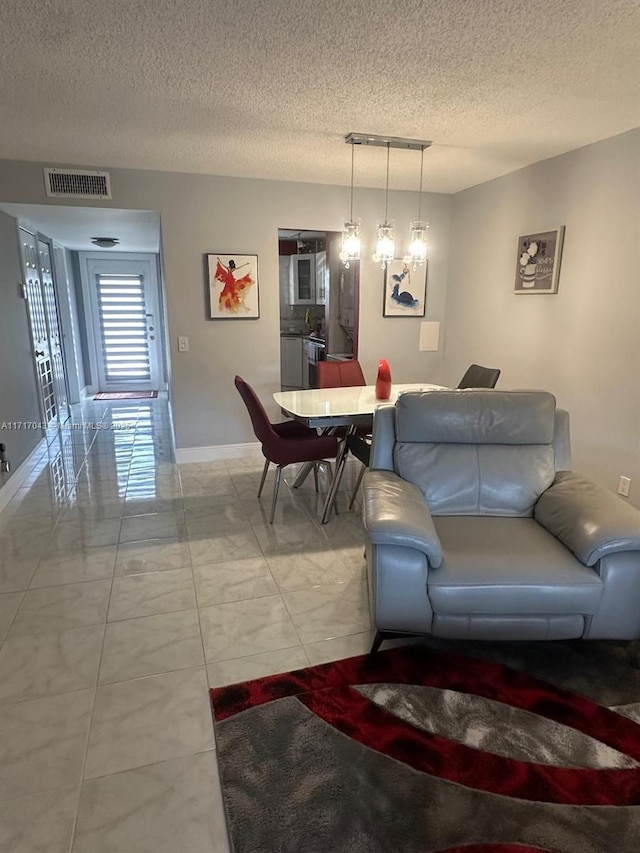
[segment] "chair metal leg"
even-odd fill
[[[257,497],[260,498],[263,489],[267,474],[270,463],[271,462],[266,458],[258,491]]]
[[[313,466],[315,491],[317,494],[319,490],[318,479],[318,467],[320,463],[316,462]]]
[[[282,473],[282,466],[278,465],[276,469],[271,511],[270,522],[272,524],[274,520],[275,513],[278,494]]]
[[[342,443],[336,458],[336,467],[334,476],[325,502],[321,519],[321,524],[327,524],[331,510],[334,505],[337,494],[346,463],[348,451],[347,443],[345,439]],[[354,427],[349,430],[353,431]]]
[[[292,488],[298,488],[303,485],[307,477],[311,471],[314,465],[314,462],[306,462],[302,467],[296,476],[292,484]]]
[[[358,494],[363,477],[366,470],[366,466],[362,465],[358,476],[357,481],[350,500],[348,507],[349,510],[351,510]]]

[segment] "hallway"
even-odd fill
[[[226,853],[228,846],[215,759],[215,748],[207,688],[360,653],[367,649],[370,637],[359,512],[343,512],[324,527],[317,522],[320,497],[308,482],[298,494],[283,488],[274,525],[268,525],[269,482],[262,502],[255,498],[262,465],[261,456],[179,467],[174,463],[167,401],[162,399],[107,404],[89,401],[75,407],[71,425],[39,460],[0,518],[0,853],[177,853]],[[345,478],[339,504],[344,509],[357,472],[355,465]]]

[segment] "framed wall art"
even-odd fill
[[[558,288],[558,281],[564,234],[564,226],[552,230],[525,235],[518,238],[518,252],[514,288],[514,292],[519,294],[536,293],[556,293]]]
[[[384,292],[383,317],[425,317],[426,289],[428,261],[414,268],[413,264],[402,259],[395,259],[387,264],[384,274]]]
[[[209,303],[209,319],[258,319],[259,315],[258,255],[211,253],[206,256],[207,260]]]

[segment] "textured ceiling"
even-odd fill
[[[350,131],[430,139],[435,143],[425,154],[425,189],[449,193],[640,125],[640,5],[637,0],[395,0],[119,0],[2,0],[0,7],[0,157],[102,167],[126,167],[328,183],[350,183],[350,152],[342,137]],[[384,148],[356,150],[356,186],[384,186]],[[419,153],[391,151],[391,188],[416,189],[419,172]]]

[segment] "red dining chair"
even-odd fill
[[[257,497],[261,496],[270,463],[277,465],[276,471],[270,519],[273,524],[282,471],[287,465],[304,462],[323,463],[329,464],[326,460],[335,458],[338,452],[338,441],[336,437],[328,435],[319,436],[316,431],[294,421],[279,423],[271,423],[261,402],[252,387],[237,375],[234,381],[248,411],[256,437],[262,443],[262,451],[266,461],[264,466]]]
[[[370,454],[370,427],[365,426],[356,428],[353,433],[343,428],[337,428],[336,435],[345,439],[344,452],[339,456],[335,478],[330,495],[331,501],[335,498],[343,472],[348,450],[363,463],[357,482],[349,503],[349,509],[351,509],[357,495]],[[366,386],[366,381],[360,363],[356,360],[334,362],[324,361],[318,362],[318,387],[323,388],[348,387]],[[328,498],[322,521],[328,520],[328,510],[330,506],[330,499]]]

